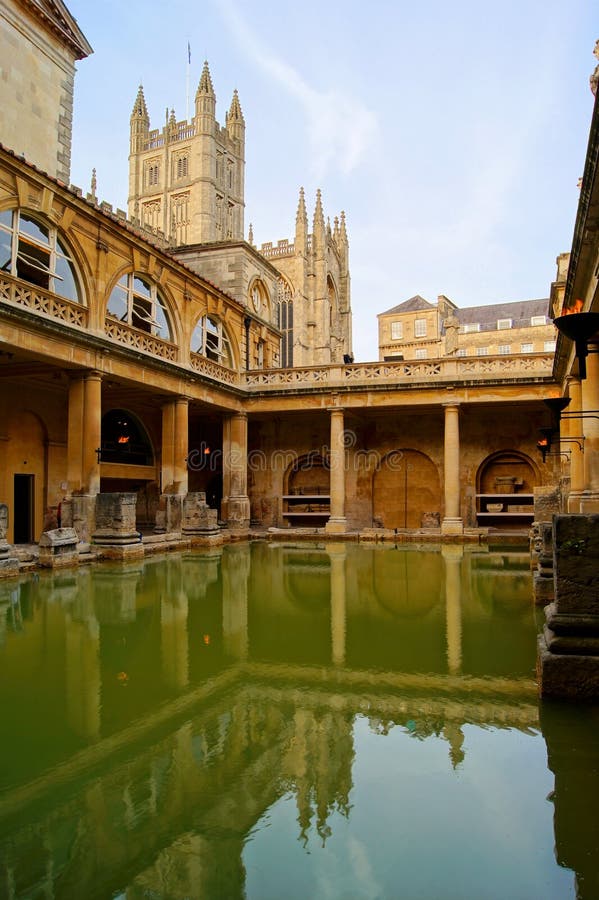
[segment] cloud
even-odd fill
[[[232,34],[253,63],[291,95],[302,107],[308,123],[308,135],[310,146],[312,175],[317,179],[322,178],[333,165],[345,175],[350,174],[358,166],[374,144],[378,129],[377,118],[372,111],[353,96],[349,96],[338,90],[319,91],[309,85],[299,72],[273,53],[258,38],[230,0],[217,0],[217,5]]]

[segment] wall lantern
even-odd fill
[[[537,449],[541,452],[543,463],[546,463],[546,454],[550,451],[551,447],[554,430],[553,428],[540,428],[541,437],[537,442]]]
[[[589,352],[587,342],[599,332],[599,312],[581,312],[582,301],[576,301],[575,306],[570,308],[562,308],[562,314],[553,320],[558,331],[574,342],[579,363],[579,376],[581,380],[586,379],[586,357]]]

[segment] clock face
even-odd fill
[[[254,308],[257,313],[259,313],[261,308],[261,298],[259,290],[257,287],[254,287],[252,291],[252,303]]]

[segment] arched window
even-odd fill
[[[281,355],[280,364],[282,368],[293,367],[293,303],[291,289],[287,281],[281,278],[278,281],[278,308],[277,325],[281,332]]]
[[[192,352],[202,355],[224,366],[232,368],[233,364],[231,345],[222,322],[215,317],[207,315],[199,319],[192,334],[191,347]]]
[[[134,273],[125,274],[117,283],[110,296],[107,310],[108,314],[138,329],[167,340],[171,339],[171,330],[165,304],[159,294],[155,284]]]
[[[45,223],[20,210],[8,210],[0,212],[0,271],[6,272],[37,286],[50,291],[72,302],[82,303],[81,294],[73,260],[55,227]]]
[[[152,446],[143,425],[127,411],[122,409],[112,409],[102,417],[101,434],[101,457],[103,462],[116,463],[123,463],[135,465],[152,465],[154,461]]]

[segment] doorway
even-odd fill
[[[14,521],[13,538],[15,544],[33,543],[34,515],[34,474],[14,474],[13,514]]]

